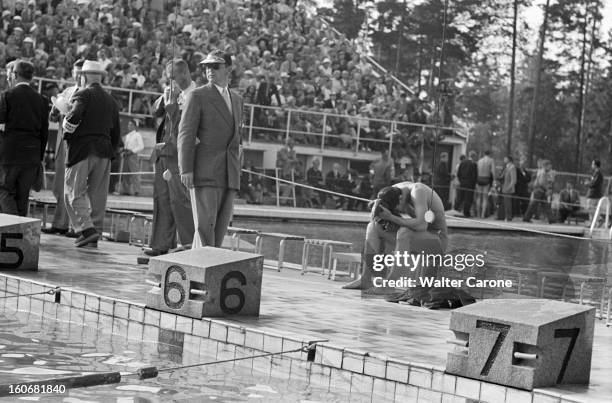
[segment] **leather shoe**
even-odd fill
[[[76,239],[75,244],[78,247],[82,247],[87,245],[93,242],[97,242],[100,236],[98,232],[93,228],[87,228],[81,232],[81,235]]]
[[[148,256],[153,256],[151,257],[157,256],[164,255],[168,253],[168,251],[164,251],[153,249],[147,249],[143,251],[144,254]]]
[[[41,232],[47,234],[55,234],[64,235],[69,231],[66,229],[61,229],[53,226],[49,228],[41,228]]]

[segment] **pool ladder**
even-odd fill
[[[590,227],[589,232],[590,237],[593,238],[594,233],[601,236],[608,229],[609,225],[609,221],[611,205],[609,197],[603,197],[599,199]],[[605,222],[602,232],[596,231],[597,221],[598,223],[604,204],[605,206]],[[610,228],[607,235],[607,239],[612,240],[612,228]]]

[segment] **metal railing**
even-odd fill
[[[322,150],[332,147],[360,152],[380,151],[386,148],[391,152],[397,136],[414,134],[420,132],[440,130],[458,132],[459,128],[372,118],[363,116],[290,108],[245,104],[245,141],[249,144],[255,141],[283,142],[291,136],[299,144],[315,146]],[[153,118],[151,105],[162,93],[134,89],[103,86],[121,103],[120,113],[139,118]],[[61,85],[75,85],[72,81],[35,77],[39,90],[43,88],[45,82],[51,82]],[[133,110],[137,100],[141,108],[147,107],[146,113]]]
[[[389,77],[394,81],[394,83],[402,88],[409,94],[412,96],[418,95],[400,79],[390,72],[369,55],[363,55],[360,57],[365,57],[369,64],[373,66],[375,70],[378,70],[377,75],[381,75]],[[333,31],[336,35],[342,38],[345,38],[345,35],[343,34],[334,27],[333,26],[330,21],[322,17],[319,17],[323,24]]]
[[[249,144],[255,141],[286,141],[290,136],[299,144],[309,145],[323,150],[330,147],[352,150],[356,153],[362,151],[380,151],[386,148],[391,152],[393,147],[393,142],[400,136],[406,136],[418,132],[444,130],[455,132],[456,128],[372,118],[355,115],[341,114],[326,112],[246,104],[245,106],[248,122],[245,126],[246,131],[244,140]]]
[[[133,110],[137,100],[149,101],[151,106],[155,99],[162,95],[161,93],[135,89],[114,87],[103,85],[102,87],[110,92],[120,104],[120,112],[123,114],[139,118],[151,118],[153,117],[151,109],[148,113],[143,113]],[[33,79],[37,84],[38,89],[41,94],[44,83],[55,83],[59,86],[63,85],[66,87],[75,85],[74,81],[47,78],[43,77],[34,77]],[[127,110],[125,109],[124,100],[127,105]]]

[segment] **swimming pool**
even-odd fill
[[[522,278],[523,294],[537,296],[542,272],[552,272],[598,278],[605,284],[612,284],[612,272],[608,263],[612,261],[612,250],[607,243],[533,234],[526,232],[464,230],[450,229],[448,253],[468,253],[485,255],[485,267],[479,274],[487,278],[511,278],[516,285],[519,274]],[[289,222],[249,219],[234,220],[234,225],[269,232],[284,232],[312,238],[329,239],[352,242],[354,252],[361,252],[364,244],[365,224],[302,222]],[[296,242],[287,242],[285,261],[301,263],[302,245]],[[265,257],[275,259],[278,253],[278,242],[264,241]],[[320,264],[321,248],[313,248],[313,263]],[[595,290],[587,290],[595,301],[599,300],[602,291],[600,287]],[[573,295],[571,291],[564,294],[569,298],[577,297],[577,291]],[[561,297],[559,288],[557,294],[553,293],[547,297]],[[580,288],[580,283],[575,281],[574,290]]]
[[[88,373],[118,371],[124,374],[135,371],[141,367],[154,366],[161,368],[212,361],[223,358],[219,350],[226,347],[211,342],[212,349],[205,354],[198,353],[198,346],[173,342],[172,332],[165,336],[169,343],[130,340],[118,335],[109,333],[102,325],[95,328],[52,319],[32,313],[0,308],[0,383],[5,384],[80,375]],[[283,402],[294,401],[325,402],[346,401],[350,393],[340,388],[328,390],[311,384],[296,372],[290,382],[259,370],[255,360],[240,361],[181,370],[160,374],[157,378],[140,381],[137,377],[124,377],[120,384],[71,389],[69,395],[72,401],[161,402],[170,400],[211,402],[228,401],[248,401]],[[65,395],[44,396],[44,401],[63,401]],[[352,396],[357,399],[366,398],[354,392]],[[31,400],[37,397],[27,397]]]

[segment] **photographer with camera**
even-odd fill
[[[373,267],[374,254],[391,254],[396,251],[402,253],[406,251],[410,253],[444,253],[448,244],[447,235],[447,228],[442,200],[430,187],[422,183],[402,182],[389,187],[383,188],[378,194],[377,199],[372,202],[372,210],[371,219],[366,230],[366,239],[363,257],[365,263],[363,272],[360,278],[344,286],[345,289],[360,289],[365,290],[372,287]],[[394,279],[400,277],[399,273],[391,267],[386,279]],[[408,214],[409,218],[403,218],[400,213]]]

